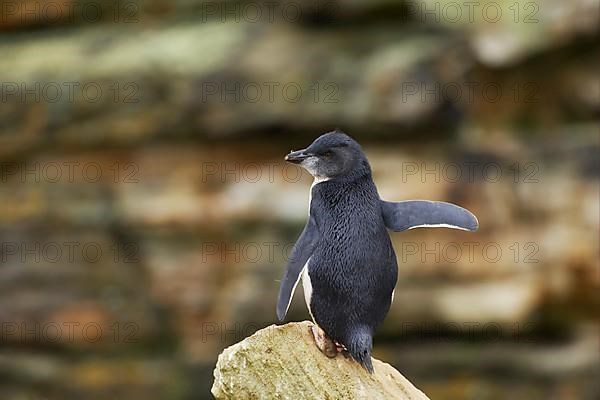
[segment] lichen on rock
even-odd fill
[[[211,393],[218,399],[374,399],[428,400],[426,396],[390,365],[373,358],[373,364],[375,372],[371,375],[355,361],[340,355],[332,359],[328,358],[321,353],[315,345],[310,330],[311,322],[304,321],[280,326],[272,325],[259,331],[240,342],[227,348],[219,355],[214,374],[215,378]]]

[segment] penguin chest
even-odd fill
[[[312,289],[312,285],[309,273],[309,269],[310,257],[303,269],[302,274],[302,282],[305,300],[308,310],[314,323],[314,317],[311,308]]]

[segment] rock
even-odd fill
[[[375,373],[371,375],[355,362],[340,355],[333,359],[326,358],[317,348],[309,331],[311,322],[306,321],[298,323],[291,323],[281,326],[272,325],[259,331],[239,343],[227,348],[220,354],[214,374],[215,380],[211,391],[216,399],[244,399],[269,398],[292,399],[417,399],[426,400],[427,396],[413,385],[389,364],[373,359]]]
[[[25,349],[0,349],[0,379],[11,381],[0,386],[0,398],[16,400],[27,399],[44,399],[51,400],[67,398],[90,399],[119,398],[152,400],[182,398],[182,381],[185,371],[181,364],[171,358],[155,354],[149,355],[119,353],[119,357],[74,357],[68,360],[55,351],[39,351],[35,352]]]

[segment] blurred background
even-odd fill
[[[278,0],[266,2],[181,0],[0,0],[0,399],[208,399],[216,356],[226,347],[275,322],[276,297],[288,255],[306,220],[310,176],[282,159],[289,150],[303,148],[322,133],[340,127],[360,142],[368,155],[381,196],[389,201],[420,198],[456,202],[478,215],[481,229],[475,233],[439,229],[392,233],[400,268],[394,306],[375,339],[375,356],[390,363],[433,399],[597,399],[599,395],[599,220],[600,14],[598,0],[396,1],[326,1]],[[289,320],[310,319],[299,290],[288,315]]]

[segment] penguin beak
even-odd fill
[[[305,150],[293,151],[291,152],[285,156],[284,160],[293,163],[298,164],[302,162],[305,159],[311,156],[310,154],[306,152],[306,148]]]

